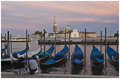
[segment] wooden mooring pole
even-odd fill
[[[12,55],[12,34],[10,34],[11,46],[11,52],[10,52]]]
[[[56,54],[56,31],[55,34],[55,44],[54,42],[55,46],[54,55]]]
[[[28,36],[27,46],[29,46],[29,33]]]
[[[28,50],[27,38],[27,33],[28,31],[26,29],[26,58],[28,58],[27,52]]]
[[[85,38],[84,49],[84,60],[86,66],[86,27],[85,30]]]
[[[102,30],[101,32],[101,37],[100,42],[101,40],[100,49],[101,54],[102,52]]]
[[[9,45],[9,30],[7,33],[7,47],[8,45],[7,50],[7,56],[10,57]]]
[[[119,35],[118,34],[118,30],[117,33],[117,53],[118,51],[118,43],[119,45],[118,39]]]
[[[2,49],[2,32],[1,34],[1,51]]]
[[[85,36],[84,49],[84,76],[86,73],[86,27],[85,29]]]
[[[93,41],[93,47],[94,45],[94,39]]]
[[[41,41],[40,39],[41,43],[40,41],[40,47],[41,49],[40,49],[42,53],[42,34],[41,35]]]
[[[4,46],[6,46],[6,33],[5,36],[5,41]]]
[[[105,67],[107,65],[106,54],[106,36],[107,32],[105,27]]]
[[[70,58],[70,54],[71,56],[70,49],[70,41],[71,33],[69,33],[69,60]]]
[[[44,63],[45,61],[45,28],[44,30]]]
[[[66,45],[66,28],[65,30],[65,47]],[[65,54],[66,52],[66,46],[65,48]]]
[[[64,57],[67,51],[66,50],[66,45],[67,47],[66,42],[66,28],[65,31],[65,50]],[[64,67],[65,67],[65,61],[64,63]],[[65,70],[66,69],[64,69],[64,70]]]
[[[6,33],[5,36],[5,45],[3,46],[6,46]],[[6,51],[5,49],[5,53],[6,55]],[[2,42],[1,41],[1,43],[2,43]]]

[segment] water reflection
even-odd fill
[[[7,66],[9,65],[2,65],[1,67],[1,71],[11,72],[12,68],[13,68],[12,65]]]
[[[114,66],[115,70],[119,72],[119,64],[118,66]]]
[[[103,71],[104,66],[103,66],[99,68],[94,68],[96,67],[91,66],[91,74],[94,75],[103,75],[104,74]]]
[[[119,64],[113,64],[109,59],[109,63],[114,67],[116,71],[119,71]]]
[[[58,72],[62,72],[66,73],[66,68],[64,64],[63,65],[56,67],[51,67],[47,69],[41,70],[41,73],[48,73],[48,74],[56,72],[57,73]]]
[[[48,74],[52,71],[57,71],[55,67],[53,67],[43,70],[41,70],[41,73],[48,73]]]
[[[72,65],[71,69],[71,74],[80,74],[80,73],[83,69],[83,65],[82,65],[78,67],[73,67]]]

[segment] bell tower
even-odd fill
[[[53,32],[57,32],[57,26],[55,16],[54,17],[53,28]]]

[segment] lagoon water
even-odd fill
[[[91,67],[90,56],[90,52],[91,54],[92,48],[94,46],[90,45],[86,45],[86,65],[85,65],[82,67],[78,69],[74,69],[72,68],[70,59],[68,57],[67,63],[66,61],[65,65],[61,65],[60,67],[55,67],[57,68],[53,67],[51,68],[43,71],[40,69],[39,68],[39,73],[43,73],[54,74],[70,74],[85,75],[100,75],[115,76],[119,76],[119,68],[115,67],[109,63],[108,58],[108,56],[106,56],[107,58],[107,66],[103,66],[105,67],[99,69],[95,69]],[[26,46],[26,43],[24,42],[13,42],[12,45],[12,52],[19,51],[23,50]],[[38,38],[34,38],[36,39],[32,39],[31,42],[29,42],[30,51],[36,50],[39,47],[38,42]],[[1,72],[11,72],[12,70],[12,66],[7,66],[3,65],[5,66],[1,66]],[[59,52],[64,46],[65,45],[56,45],[56,52]],[[75,45],[71,44],[73,45],[70,45],[70,52],[72,55]],[[82,45],[78,44],[78,45],[82,50],[84,54],[84,45]],[[105,51],[105,47],[103,44],[102,48],[102,52],[104,55]],[[117,46],[115,45],[110,45],[115,51],[117,48]],[[51,45],[46,45],[45,49],[47,50]],[[100,45],[95,45],[99,50],[100,50]],[[71,39],[77,41],[83,40],[81,39]],[[2,47],[4,47],[4,43],[2,43]],[[53,51],[53,55],[54,57],[54,53]],[[63,40],[65,39],[60,39]]]

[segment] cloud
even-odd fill
[[[7,21],[14,20],[12,18],[4,17],[2,17],[1,20],[3,21]]]
[[[14,10],[6,5],[1,4],[1,9],[4,10]]]
[[[116,23],[118,21],[116,20],[106,20],[101,22],[105,23]]]
[[[65,18],[67,19],[63,19],[63,21],[67,21],[78,22],[91,22],[95,21],[95,19],[89,18]]]
[[[14,23],[9,23],[3,22],[1,26],[3,27],[1,28],[7,29],[5,28],[10,29],[21,30],[25,29],[26,31],[26,29],[35,30],[35,27],[28,24],[22,24],[18,23],[20,24],[16,23],[18,24]]]
[[[36,24],[46,24],[47,22],[40,20],[29,20],[25,22]]]
[[[118,21],[116,20],[111,20],[113,19],[110,20],[106,19],[102,19],[102,20],[98,18],[66,18],[62,19],[64,18],[60,18],[57,20],[57,24],[59,21],[60,25],[61,23],[65,23],[68,22],[66,23],[71,22],[77,22],[82,23],[91,22],[96,23],[94,22],[99,23],[116,23]]]
[[[44,10],[48,9],[52,11],[55,10],[57,13],[57,11],[60,12],[65,12],[63,11],[72,12],[78,13],[89,14],[93,15],[106,16],[112,16],[110,15],[115,16],[119,16],[119,1],[28,1],[18,2],[19,1],[15,2],[9,2],[9,4],[12,3],[11,4],[19,6],[22,6],[26,8],[33,9]]]
[[[33,17],[28,15],[22,14],[16,13],[18,14],[13,13],[12,14],[8,14],[10,15],[20,17],[26,17],[30,18]]]
[[[64,2],[66,1],[62,2],[47,2],[42,1],[38,2],[22,2],[22,5],[20,1],[19,5],[28,7],[32,9],[48,9],[55,10],[60,11],[58,10],[63,11],[74,12],[87,14],[96,15],[117,15],[118,17],[119,13],[118,15],[119,9],[119,2],[117,1],[113,2],[115,1],[98,1],[96,2],[92,1],[88,2],[76,1]]]

